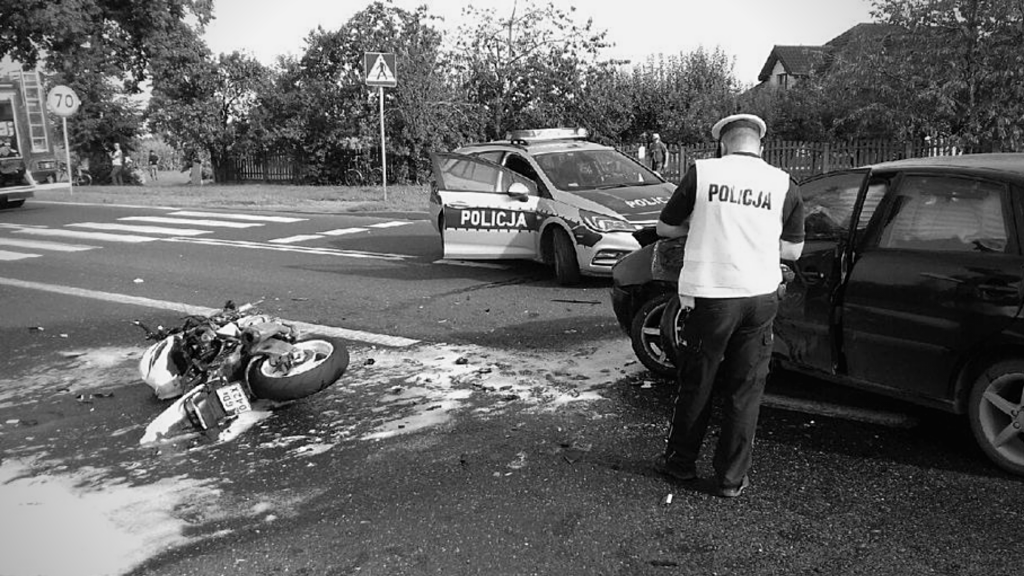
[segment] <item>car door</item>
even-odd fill
[[[537,209],[538,198],[536,184],[528,179],[486,159],[453,153],[439,153],[433,155],[434,176],[442,206],[442,238],[445,258],[478,259],[515,259],[536,257],[539,227]]]
[[[1016,237],[1008,188],[1004,183],[977,177],[928,172],[902,174],[892,185],[867,238],[853,258],[844,291],[842,306],[842,360],[849,377],[919,399],[931,399],[941,404],[953,399],[952,376],[966,352],[981,345],[1012,322],[1021,307],[1021,286],[1024,263]]]
[[[776,353],[802,370],[834,373],[834,344],[837,339],[833,310],[840,278],[837,255],[841,248],[840,244],[849,238],[852,218],[858,196],[867,175],[867,169],[831,173],[805,181],[799,188],[804,205],[805,223],[805,245],[801,256],[792,266],[794,274],[779,305],[779,311],[774,325]]]

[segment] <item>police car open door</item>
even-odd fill
[[[537,213],[538,197],[536,184],[531,180],[492,162],[479,158],[452,153],[433,154],[434,181],[441,204],[442,216],[440,223],[445,258],[486,259],[534,259],[537,253],[539,220]]]

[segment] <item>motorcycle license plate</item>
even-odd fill
[[[251,410],[251,405],[244,390],[240,384],[233,383],[216,389],[216,393],[225,412],[229,414],[239,414]]]

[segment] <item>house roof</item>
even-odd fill
[[[789,46],[775,45],[757,79],[762,82],[771,76],[777,62],[781,62],[787,73],[794,76],[804,76],[809,75],[815,66],[819,64],[830,49],[824,46]]]
[[[885,37],[899,28],[893,25],[881,23],[859,23],[821,46],[806,46],[778,45],[774,46],[758,77],[759,83],[768,80],[777,62],[781,62],[787,73],[796,76],[807,76],[818,66],[824,64],[831,55],[845,50],[848,46],[866,42],[880,43]]]

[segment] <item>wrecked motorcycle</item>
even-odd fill
[[[179,327],[168,329],[162,327],[152,330],[137,320],[132,323],[146,331],[146,339],[156,341],[143,354],[138,367],[142,377],[161,400],[181,396],[148,426],[141,444],[161,440],[190,429],[212,434],[223,430],[240,415],[250,411],[254,400],[282,402],[304,398],[322,390],[337,381],[347,368],[349,360],[348,350],[338,338],[300,333],[291,325],[257,311],[256,304],[235,305],[229,301],[223,309],[211,315],[188,315]]]

